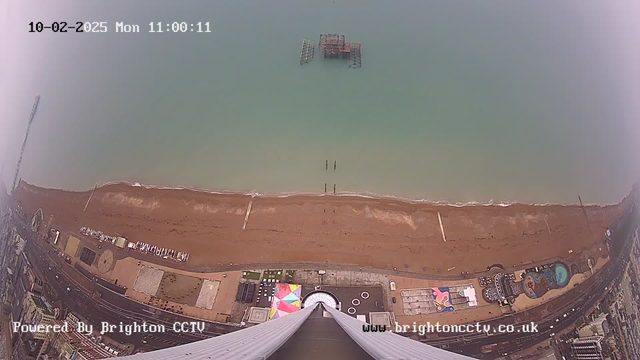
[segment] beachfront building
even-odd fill
[[[190,360],[207,359],[259,359],[280,360],[289,359],[316,358],[321,354],[321,358],[358,360],[371,359],[469,359],[471,358],[433,347],[387,331],[371,332],[371,326],[332,307],[321,302],[316,302],[305,308],[285,316],[270,320],[248,328],[213,338],[177,347],[133,355],[125,358],[135,360],[178,359]]]
[[[24,313],[21,323],[29,325],[44,325],[51,324],[55,321],[55,317],[49,305],[38,295],[28,291],[24,298],[23,305]],[[37,359],[48,346],[48,342],[47,333],[36,331],[21,333],[21,338],[25,346],[26,350],[28,356],[33,356]]]
[[[601,336],[605,337],[609,334],[610,330],[609,329],[609,325],[606,318],[607,314],[605,313],[599,315],[599,316],[589,323],[585,325],[578,330],[579,337],[582,338],[594,336]]]
[[[601,336],[592,336],[584,338],[573,339],[571,343],[571,348],[574,359],[597,360],[604,359],[603,355],[601,341],[602,343],[603,337]]]
[[[48,333],[48,339],[50,346],[46,354],[50,359],[69,360],[94,360],[110,358],[118,356],[117,352],[101,343],[100,338],[93,335],[89,336],[78,331],[67,316],[67,321],[69,324],[69,331],[55,332]],[[52,324],[61,326],[65,324],[63,321],[57,320]]]

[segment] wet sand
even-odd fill
[[[97,189],[85,213],[82,212],[92,191],[73,192],[36,187],[22,182],[15,193],[26,213],[34,213],[39,208],[43,208],[45,223],[53,216],[51,224],[65,231],[77,232],[83,225],[111,234],[121,234],[133,242],[140,241],[191,253],[189,265],[205,268],[231,263],[238,264],[303,262],[358,265],[430,274],[446,275],[448,268],[456,267],[455,273],[459,275],[461,271],[482,272],[491,264],[501,264],[506,267],[557,257],[566,258],[583,250],[604,243],[604,230],[631,204],[628,196],[619,205],[585,207],[589,222],[589,227],[580,206],[538,205],[483,206],[473,205],[461,207],[348,196],[322,196],[254,197],[238,194],[213,194],[191,190],[160,189],[120,184],[106,185]],[[446,236],[446,243],[441,233],[438,212],[441,217]],[[247,208],[252,200],[251,210],[244,230]]]

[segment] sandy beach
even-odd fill
[[[349,196],[318,196],[254,197],[237,194],[214,194],[191,190],[161,189],[121,184],[106,185],[97,189],[85,212],[83,211],[92,191],[74,192],[36,187],[22,182],[16,191],[16,195],[26,213],[34,213],[39,208],[43,209],[45,223],[60,227],[63,232],[78,232],[81,226],[87,226],[111,234],[121,234],[133,242],[140,241],[191,253],[189,265],[206,268],[232,263],[237,264],[302,262],[357,265],[422,273],[446,275],[448,269],[454,267],[457,274],[462,271],[483,272],[489,264],[501,264],[506,267],[552,258],[566,258],[583,250],[604,243],[604,231],[624,210],[629,203],[629,196],[618,205],[585,207],[589,224],[580,206],[545,205],[469,206],[462,207]],[[441,219],[446,239],[442,235],[438,213]],[[606,246],[602,246],[601,256],[605,256]],[[251,202],[251,210],[248,217],[246,213]]]

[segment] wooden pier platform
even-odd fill
[[[314,56],[314,52],[315,48],[313,43],[309,40],[303,39],[302,44],[300,56],[300,63],[301,65],[305,63],[307,63],[313,60]]]

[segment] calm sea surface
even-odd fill
[[[579,194],[586,203],[613,203],[625,196],[640,173],[638,160],[640,39],[639,5],[601,1],[519,2],[507,1],[422,1],[306,0],[150,1],[70,2],[9,1],[0,5],[4,48],[1,96],[3,147],[7,149],[4,179],[10,185],[34,95],[42,96],[22,165],[21,178],[38,185],[72,189],[90,189],[96,182],[127,181],[170,186],[271,193],[294,192],[324,192],[325,182],[329,190],[382,194],[409,198],[463,202],[471,201],[576,202]],[[320,33],[337,32],[363,45],[363,68],[349,70],[347,60],[318,59],[301,67],[298,62],[302,38],[317,42]],[[108,33],[28,33],[30,21],[52,22],[107,21]],[[150,22],[210,23],[211,33],[148,33]],[[141,34],[115,33],[116,21],[140,25]]]

